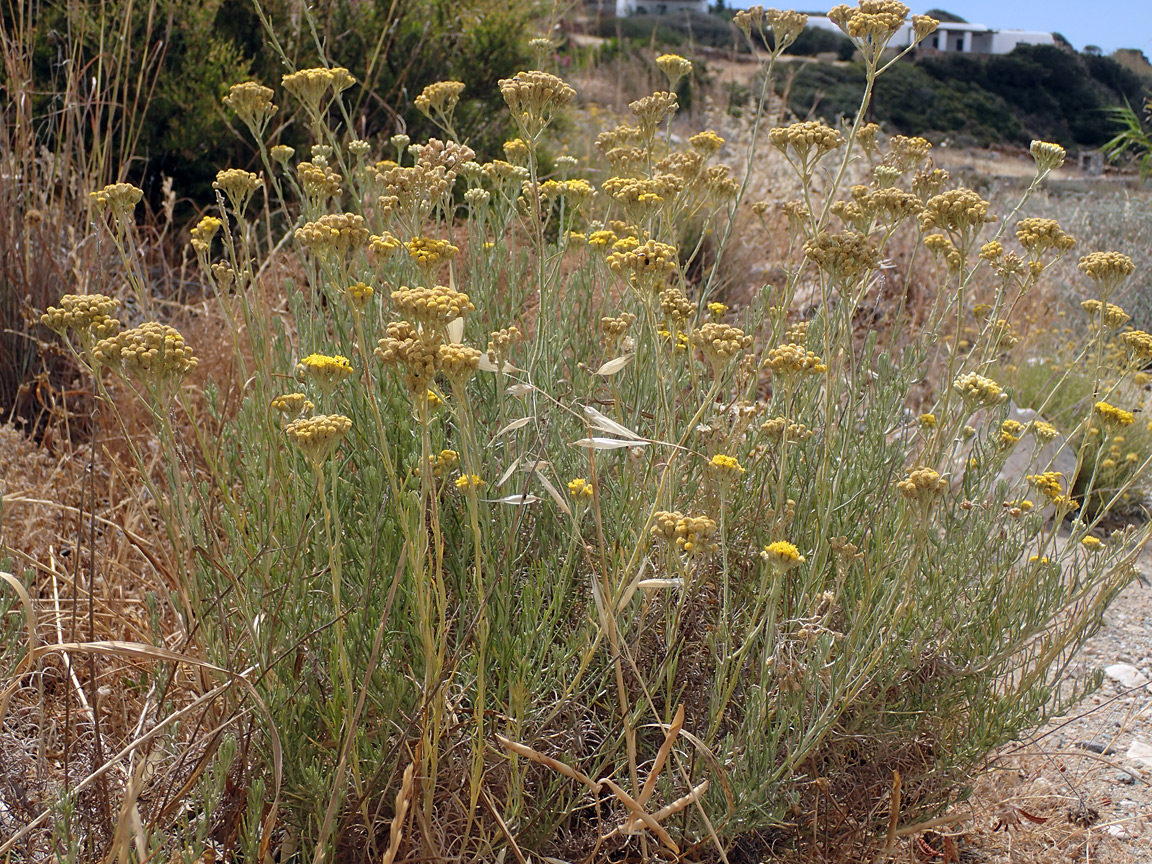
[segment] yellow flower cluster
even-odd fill
[[[651,532],[654,537],[670,544],[674,543],[679,550],[691,556],[702,556],[715,551],[718,547],[715,537],[717,532],[716,522],[707,517],[687,517],[678,511],[659,511],[654,514]]]
[[[600,323],[601,332],[610,343],[615,344],[626,335],[636,319],[635,313],[625,312],[616,317],[602,317]]]
[[[453,259],[460,249],[446,240],[418,236],[408,240],[405,246],[413,261],[423,270],[431,270],[441,263]]]
[[[142,200],[143,191],[139,188],[127,183],[115,183],[105,186],[100,190],[89,194],[89,198],[98,211],[110,211],[114,216],[121,217],[126,216],[132,212],[137,204]]]
[[[908,475],[904,480],[897,482],[896,486],[902,495],[907,499],[925,502],[944,492],[948,485],[947,480],[934,470],[925,466],[909,470]]]
[[[444,286],[436,286],[431,288],[403,286],[391,293],[391,300],[399,312],[425,326],[441,328],[475,309],[467,294]]]
[[[1055,250],[1062,253],[1072,249],[1076,242],[1074,238],[1063,231],[1055,219],[1033,218],[1022,219],[1017,226],[1016,236],[1023,247],[1034,257],[1048,250]]]
[[[1059,472],[1049,471],[1034,475],[1028,475],[1026,479],[1043,495],[1053,502],[1059,502],[1065,499],[1062,486],[1063,477]]]
[[[761,557],[772,569],[783,572],[794,568],[804,563],[806,559],[800,553],[795,545],[786,541],[775,541],[761,551]]]
[[[1111,303],[1103,303],[1095,298],[1081,302],[1081,307],[1094,321],[1098,321],[1105,329],[1118,330],[1130,320],[1131,316],[1121,307]]]
[[[789,441],[806,441],[815,435],[814,431],[810,430],[803,424],[792,422],[781,416],[770,419],[764,422],[760,428],[772,442],[778,443],[786,438]]]
[[[278,108],[272,102],[273,90],[252,80],[233,85],[223,100],[224,104],[232,108],[241,120],[259,138],[271,117]]]
[[[345,380],[353,375],[354,371],[348,359],[339,355],[326,355],[314,353],[303,358],[297,366],[298,377],[311,379],[322,392],[328,393]]]
[[[521,131],[533,142],[556,112],[571,103],[576,94],[574,89],[557,76],[541,71],[522,71],[510,78],[499,80],[498,84],[502,95]]]
[[[769,142],[784,155],[793,157],[804,172],[809,171],[821,157],[843,145],[845,140],[843,135],[837,130],[820,121],[803,121],[784,127],[773,128],[769,132]]]
[[[355,78],[343,67],[324,68],[324,67],[301,70],[282,76],[282,85],[305,106],[310,113],[318,115],[322,104],[327,96],[330,88],[334,96],[356,83]]]
[[[994,406],[1002,404],[1008,400],[1008,394],[1004,392],[998,383],[993,380],[973,372],[958,375],[953,384],[954,390],[962,396],[965,401],[973,405]]]
[[[459,343],[448,343],[439,346],[437,365],[454,384],[459,385],[464,382],[476,372],[482,353],[478,350]]]
[[[191,230],[191,246],[197,255],[207,255],[213,238],[223,227],[222,221],[218,218],[211,216],[204,216],[199,222],[196,227]]]
[[[459,102],[460,95],[465,87],[464,83],[457,81],[438,81],[424,87],[421,93],[414,101],[415,108],[430,117],[434,114],[444,116],[450,116]]]
[[[465,491],[470,489],[477,490],[485,485],[485,481],[478,475],[474,474],[462,474],[454,480],[455,485],[458,490]]]
[[[315,406],[304,393],[294,392],[296,393],[283,394],[276,397],[269,403],[272,409],[285,415],[302,416],[310,415]]]
[[[689,137],[689,145],[695,151],[706,157],[714,154],[719,151],[724,144],[726,140],[710,129]]]
[[[702,327],[693,331],[690,337],[691,344],[700,349],[718,371],[727,365],[729,361],[753,345],[753,338],[740,329],[721,322],[710,321],[705,323]]]
[[[1132,330],[1122,334],[1119,338],[1134,356],[1142,361],[1152,360],[1152,334],[1139,330]]]
[[[1034,421],[1031,425],[1031,430],[1038,439],[1043,442],[1049,442],[1059,437],[1059,432],[1057,428],[1051,424],[1045,421]]]
[[[428,462],[434,476],[438,478],[456,467],[459,462],[459,453],[451,449],[442,449],[438,455],[429,455]]]
[[[677,83],[683,78],[691,73],[692,69],[691,61],[681,56],[669,53],[658,56],[656,60],[657,67],[664,73],[668,80],[670,88],[674,90]]]
[[[552,180],[545,181],[540,187],[541,197],[546,201],[550,201],[564,196],[573,207],[580,207],[593,196],[595,192],[594,188],[586,181],[582,179],[573,179],[560,181]]]
[[[345,213],[343,214],[326,214],[313,221],[308,222],[296,230],[295,237],[305,248],[320,256],[332,254],[343,256],[352,250],[364,245],[369,235],[363,215]]]
[[[768,351],[763,367],[770,370],[774,374],[783,376],[808,374],[813,375],[823,374],[827,371],[827,367],[819,356],[812,352],[807,350],[804,346],[791,343],[785,343]]]
[[[920,136],[907,136],[899,135],[891,138],[888,143],[887,150],[883,162],[884,167],[895,169],[897,176],[901,175],[919,166],[928,159],[932,146],[930,142]]]
[[[578,502],[586,502],[592,499],[593,495],[593,489],[592,485],[582,478],[574,478],[567,485],[570,495]]]
[[[678,267],[677,248],[651,239],[629,251],[617,251],[607,256],[607,263],[614,272],[631,274],[645,283],[647,287],[652,287],[659,280],[676,272]]]
[[[1094,552],[1100,551],[1103,547],[1103,541],[1096,537],[1091,535],[1087,535],[1081,540],[1081,544],[1087,551]]]
[[[1007,449],[1019,442],[1025,431],[1025,426],[1018,421],[1009,419],[1004,421],[1001,426],[1000,439],[1000,444],[1002,449]]]
[[[836,233],[822,231],[815,237],[805,242],[803,247],[806,257],[827,274],[829,281],[834,285],[845,287],[855,284],[861,277],[879,266],[879,252],[864,234],[851,231]]]
[[[1117,286],[1134,272],[1135,266],[1131,258],[1118,252],[1103,252],[1097,251],[1084,256],[1079,261],[1079,269],[1096,283],[1102,299],[1106,300]]]
[[[1045,173],[1063,166],[1066,155],[1065,149],[1057,144],[1033,139],[1030,146],[1030,152],[1040,172]]]
[[[318,415],[300,418],[289,423],[285,430],[287,437],[300,448],[311,463],[317,467],[323,462],[351,428],[353,422],[346,415]]]
[[[281,145],[274,145],[269,151],[274,161],[282,165],[286,165],[289,160],[295,155],[295,148],[287,145],[279,144]]]
[[[231,168],[222,170],[218,172],[211,187],[224,193],[236,214],[242,215],[250,199],[262,186],[262,182],[257,174],[240,169]]]
[[[1094,412],[1107,427],[1119,428],[1131,425],[1136,421],[1133,413],[1116,407],[1105,401],[1095,402]]]
[[[357,282],[348,286],[345,290],[345,294],[352,308],[358,312],[363,310],[371,299],[374,294],[373,287],[363,282]]]
[[[923,427],[927,429],[933,429],[937,428],[938,422],[936,416],[932,413],[924,413],[919,416],[918,420]]]
[[[425,393],[436,374],[439,351],[439,330],[420,332],[409,321],[391,322],[386,327],[386,336],[380,339],[374,353],[385,365],[400,364],[404,366],[404,380],[410,394],[415,395]]]
[[[94,359],[101,364],[111,366],[119,365],[129,374],[154,383],[183,380],[198,364],[198,360],[187,346],[181,334],[172,327],[154,322],[149,322],[97,342],[93,350]]]
[[[714,455],[708,465],[709,472],[723,483],[729,483],[742,477],[746,472],[735,457],[723,454]]]
[[[120,301],[102,294],[79,295],[65,294],[59,300],[59,306],[49,306],[40,319],[40,323],[62,336],[68,329],[80,334],[83,338],[104,339],[114,336],[119,331],[120,323],[114,316],[120,305]]]
[[[491,363],[502,369],[505,364],[509,362],[512,350],[515,345],[522,341],[524,337],[519,328],[514,325],[491,333],[491,338],[488,344],[487,355]]]
[[[339,196],[342,191],[339,174],[325,164],[318,164],[309,161],[299,162],[296,167],[297,175],[301,188],[309,202],[315,209],[329,198]]]
[[[666,119],[672,116],[678,109],[677,95],[673,92],[663,91],[658,91],[630,103],[629,107],[632,113],[638,120],[640,137],[645,140],[649,139],[659,125]]]
[[[970,236],[988,222],[994,221],[995,217],[988,215],[990,204],[970,189],[961,188],[947,191],[932,197],[926,202],[920,218],[922,228],[926,230],[935,227],[966,237]]]
[[[402,245],[401,241],[389,232],[385,232],[379,235],[371,235],[368,240],[367,251],[369,258],[378,266],[389,260]]]

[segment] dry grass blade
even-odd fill
[[[710,785],[708,780],[704,780],[685,795],[679,798],[652,814],[653,819],[661,821],[674,814],[699,801],[706,792]]]
[[[628,827],[634,826],[637,821],[641,823],[656,835],[661,842],[670,850],[679,855],[679,848],[653,815],[646,812],[643,807],[614,782],[606,777],[603,783],[607,785],[629,812],[630,816],[624,827],[616,830],[622,833],[634,833],[634,829]]]
[[[13,575],[6,572],[0,571],[0,578],[9,584],[19,597],[24,610],[27,636],[28,640],[26,652],[11,675],[12,681],[0,694],[0,725],[2,725],[6,714],[9,701],[18,688],[20,678],[31,666],[35,652],[36,638],[37,617],[30,596],[24,587]]]
[[[581,772],[564,763],[540,753],[532,748],[512,741],[500,735],[496,735],[497,741],[505,748],[532,761],[550,768],[565,776],[582,783],[595,793],[600,792],[601,784],[594,781]]]
[[[403,825],[407,815],[413,787],[414,765],[410,763],[404,771],[401,786],[395,798],[395,812],[390,825],[390,840],[389,845],[382,860],[384,864],[393,864],[401,843],[403,832]]]
[[[675,740],[683,726],[684,720],[684,711],[683,704],[679,704],[671,724],[666,730],[665,739],[658,752],[637,801],[642,806],[646,805],[655,788],[655,784],[673,747]]]
[[[274,794],[271,805],[264,820],[261,844],[261,859],[267,853],[278,812],[283,774],[283,752],[279,735],[272,721],[271,713],[255,688],[245,676],[250,670],[237,674],[218,666],[178,652],[146,644],[108,640],[109,641],[63,643],[41,646],[33,651],[33,660],[54,653],[86,652],[110,656],[126,656],[141,659],[186,664],[225,676],[229,684],[237,684],[245,690],[269,721],[268,728],[269,739],[273,750]],[[204,696],[187,708],[175,713],[136,739],[99,769],[73,788],[74,794],[79,792],[146,741],[157,735],[164,726],[184,716],[190,708],[203,702]],[[44,821],[52,812],[46,810],[39,818],[0,845],[0,855],[10,851],[19,839]],[[223,691],[217,687],[210,695],[216,695]]]

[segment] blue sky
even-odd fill
[[[944,9],[969,21],[1000,29],[1017,29],[1059,32],[1079,50],[1086,45],[1097,45],[1107,53],[1119,48],[1138,48],[1152,59],[1152,0],[932,0],[926,3],[904,1],[916,13],[922,13],[932,8]],[[757,1],[766,7],[793,8],[809,11],[831,8],[838,0],[826,3],[799,0],[729,0],[730,7],[747,7]]]

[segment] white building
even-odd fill
[[[676,14],[685,11],[707,13],[709,8],[708,0],[615,0],[615,13],[617,17],[623,17],[640,14],[659,15]]]
[[[1006,29],[993,29],[981,24],[941,22],[936,32],[927,37],[920,45],[921,49],[952,53],[1007,54],[1019,45],[1055,45],[1052,33]],[[809,26],[841,33],[840,28],[826,16],[810,15],[808,19]],[[912,27],[907,23],[891,41],[891,47],[905,48],[912,40]]]

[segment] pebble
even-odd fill
[[[1136,783],[1136,777],[1126,772],[1117,772],[1115,779],[1117,783],[1124,785],[1132,785]]]
[[[1111,825],[1106,829],[1108,834],[1118,839],[1129,839],[1131,836],[1125,828],[1124,826],[1118,825]]]
[[[1117,682],[1126,688],[1133,688],[1148,684],[1149,678],[1141,673],[1135,666],[1125,663],[1116,663],[1104,668],[1104,672],[1107,677]]]

